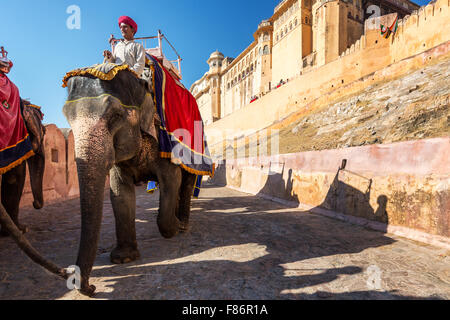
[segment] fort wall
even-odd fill
[[[396,34],[387,39],[383,38],[379,29],[374,22],[375,18],[366,20],[364,34],[361,38],[334,61],[313,69],[308,72],[289,80],[285,85],[277,89],[273,89],[258,100],[206,127],[210,146],[220,141],[222,137],[217,137],[217,132],[222,132],[226,130],[245,131],[255,131],[265,128],[295,112],[308,108],[309,103],[331,92],[338,90],[342,94],[352,90],[351,83],[366,77],[370,77],[377,72],[377,81],[386,81],[390,78],[401,76],[430,62],[434,57],[425,53],[439,46],[440,55],[445,55],[449,52],[449,48],[446,44],[450,39],[449,0],[438,0],[422,8],[416,13],[399,21],[399,28]],[[372,76],[373,81],[364,81],[363,85],[373,85],[375,80]],[[390,16],[382,16],[381,20],[388,20]],[[430,61],[422,60],[425,55]],[[399,63],[406,59],[409,63]]]
[[[331,150],[314,151],[253,158],[244,158],[233,160],[226,160],[219,165],[212,181],[244,192],[260,196],[292,207],[296,207],[370,228],[450,249],[450,200],[449,187],[450,179],[448,175],[450,168],[450,137],[386,144]],[[346,159],[345,171],[340,169]]]

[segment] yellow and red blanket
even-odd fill
[[[31,144],[30,138],[21,114],[19,90],[9,78],[4,74],[0,74],[0,159],[0,176],[13,168],[17,166],[30,157],[34,155]]]
[[[204,125],[202,119],[196,100],[188,90],[170,74],[170,72],[160,63],[156,57],[147,54],[147,58],[150,63],[152,70],[155,103],[161,122],[159,133],[159,138],[160,152],[162,157],[169,158],[175,163],[180,165],[188,172],[201,176],[214,176],[215,166],[209,152],[206,139],[204,132]]]

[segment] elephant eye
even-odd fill
[[[123,121],[123,116],[120,114],[116,113],[112,115],[108,122],[108,131],[111,133],[113,133],[119,129],[121,124]]]

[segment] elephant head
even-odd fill
[[[32,147],[35,155],[27,160],[29,170],[31,186],[34,199],[33,205],[35,209],[40,209],[44,206],[43,193],[43,180],[45,165],[45,154],[43,145],[44,143],[44,137],[46,130],[43,124],[42,125],[43,116],[42,112],[37,108],[30,104],[28,101],[24,100],[23,103],[22,113],[26,127],[30,135]]]
[[[135,158],[142,146],[142,131],[153,136],[155,132],[153,119],[155,112],[153,99],[147,88],[146,83],[138,79],[130,72],[126,70],[118,73],[115,78],[110,81],[104,81],[91,76],[76,76],[68,79],[68,99],[64,107],[63,112],[71,127],[75,138],[75,150],[80,190],[81,215],[82,219],[80,245],[76,264],[81,270],[81,292],[90,296],[95,290],[95,286],[89,286],[89,277],[96,256],[102,216],[106,177],[113,165]]]

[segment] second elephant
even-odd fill
[[[45,132],[45,128],[42,123],[43,116],[40,110],[33,106],[28,102],[21,101],[22,114],[28,133],[29,133],[34,153],[34,156],[4,174],[1,180],[1,202],[6,211],[18,228],[24,233],[27,231],[27,227],[19,223],[19,207],[25,183],[26,173],[26,166],[28,163],[31,187],[34,199],[33,203],[34,209],[40,209],[44,206],[43,191],[43,178],[45,166],[45,153],[43,145]],[[1,227],[0,236],[6,236],[10,233]]]

